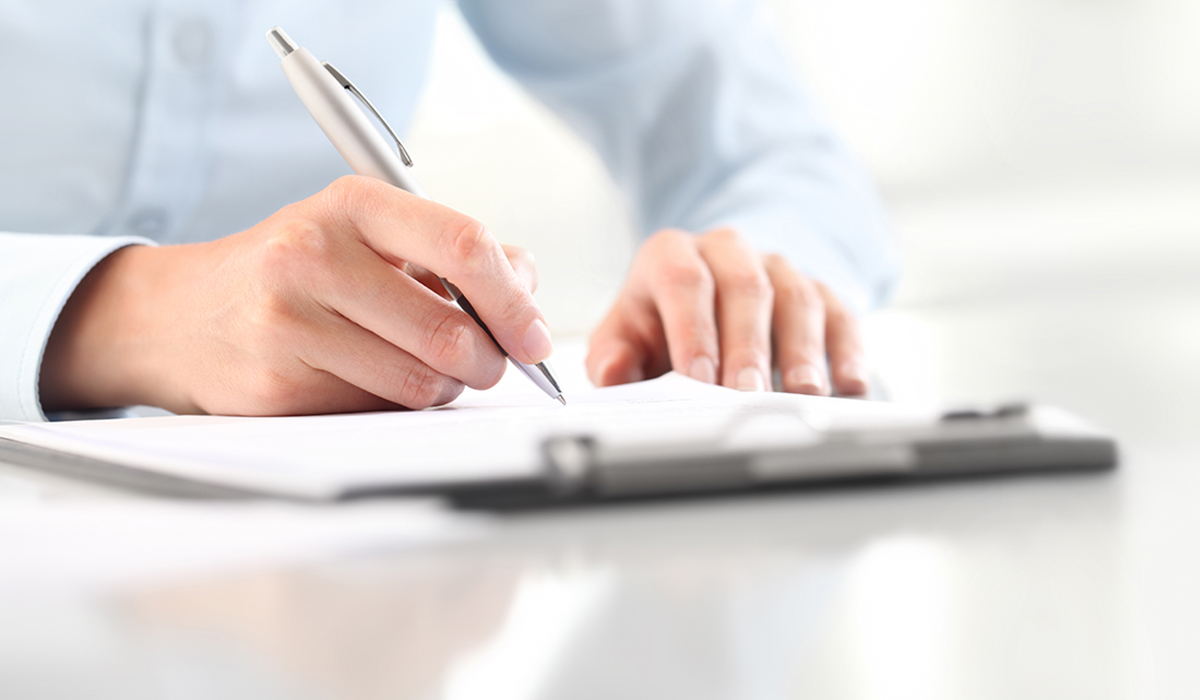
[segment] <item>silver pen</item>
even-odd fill
[[[357,87],[328,62],[320,62],[306,49],[298,45],[277,25],[266,34],[267,40],[279,56],[284,73],[314,120],[357,174],[377,178],[425,199],[430,199],[411,173],[412,160],[399,138],[383,117]],[[548,395],[566,405],[559,385],[545,362],[530,365],[514,360],[499,343],[470,303],[452,283],[439,276],[440,281],[450,296],[486,333],[512,364]],[[393,150],[357,103],[362,104],[382,125],[399,150]]]

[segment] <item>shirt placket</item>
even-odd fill
[[[218,88],[222,38],[231,35],[221,27],[220,18],[228,20],[237,16],[237,9],[219,1],[191,2],[158,2],[147,21],[147,58],[138,128],[132,152],[125,195],[115,218],[115,233],[139,235],[167,243],[178,240],[204,190],[207,171],[206,128],[211,120]]]

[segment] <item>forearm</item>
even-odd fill
[[[551,3],[460,0],[465,14],[497,62],[567,120],[597,148],[615,179],[626,189],[644,236],[668,227],[700,232],[726,226],[735,228],[763,252],[782,252],[798,268],[828,284],[860,312],[880,303],[894,281],[898,267],[894,244],[878,197],[866,175],[792,75],[789,63],[752,2],[700,0],[582,0],[567,10]]]

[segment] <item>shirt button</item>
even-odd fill
[[[145,207],[130,214],[126,220],[126,227],[132,234],[150,238],[160,236],[166,231],[169,221],[168,213],[160,207]]]
[[[172,44],[176,58],[182,66],[190,68],[200,68],[207,62],[212,49],[212,33],[209,24],[204,20],[197,18],[193,18],[182,21],[175,27],[172,38]]]

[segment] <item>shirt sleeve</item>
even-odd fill
[[[464,16],[496,63],[567,121],[596,148],[633,205],[643,235],[668,226],[699,232],[731,225],[762,251],[783,253],[798,268],[828,285],[858,313],[882,303],[893,285],[900,266],[891,233],[874,187],[800,86],[757,3],[747,0],[458,0]]]
[[[135,244],[154,244],[149,240],[133,237],[105,237],[78,235],[47,235],[0,233],[0,420],[42,421],[47,419],[37,395],[41,363],[47,341],[62,308],[81,280],[97,263],[119,248]]]

